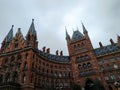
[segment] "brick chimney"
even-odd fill
[[[47,48],[47,49],[46,53],[50,53],[50,48]]]
[[[118,34],[117,39],[118,45],[120,48],[120,36]]]
[[[58,55],[58,50],[56,50],[56,55]]]
[[[104,47],[103,46],[101,42],[99,42],[99,43],[100,48]]]
[[[63,51],[60,51],[60,56],[63,56]]]
[[[44,53],[46,51],[46,47],[45,46],[42,48]]]
[[[110,38],[111,45],[114,45],[114,41],[111,39]]]

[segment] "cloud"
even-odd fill
[[[36,30],[38,34],[39,47],[40,49],[44,46],[51,48],[51,52],[54,53],[57,49],[62,50],[63,50],[65,54],[68,54],[67,49],[65,37],[65,31],[64,27],[66,26],[69,33],[72,37],[73,30],[72,32],[72,28],[76,29],[77,26],[82,33],[81,20],[82,20],[85,25],[87,30],[88,30],[90,37],[94,47],[99,47],[98,44],[99,41],[102,41],[104,45],[110,44],[109,43],[109,39],[113,37],[113,40],[117,41],[116,34],[120,33],[119,29],[120,29],[119,25],[120,21],[119,15],[120,17],[120,1],[118,0],[59,0],[23,0],[15,1],[17,0],[12,0],[9,2],[6,0],[0,0],[0,12],[1,10],[0,19],[0,24],[1,28],[0,39],[1,42],[10,29],[12,24],[16,25],[14,26],[14,32],[16,32],[18,27],[21,27],[24,35],[25,36],[28,30],[31,23],[31,19],[34,18],[35,20],[35,24]]]

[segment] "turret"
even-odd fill
[[[67,42],[70,42],[70,37],[67,31],[66,27],[65,26],[66,34],[66,38]]]
[[[14,25],[13,24],[9,32],[6,36],[2,43],[1,50],[1,52],[4,52],[7,47],[12,40],[13,38],[13,29]]]
[[[88,32],[85,27],[83,23],[81,22],[83,30],[83,32],[86,38],[87,36],[88,38]]]
[[[26,36],[26,46],[31,46],[35,48],[38,48],[37,35],[34,25],[34,19],[32,19],[32,22],[30,27]]]

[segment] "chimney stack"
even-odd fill
[[[99,42],[99,43],[100,48],[104,47],[103,46],[101,42]]]
[[[49,53],[50,53],[50,48],[48,48],[46,52]]]
[[[60,56],[63,56],[63,51],[60,51]]]
[[[117,36],[117,40],[119,48],[120,46],[120,36],[118,34]]]
[[[45,46],[41,49],[43,49],[43,52],[45,52],[46,48]]]
[[[56,55],[58,55],[58,50],[56,50]]]
[[[111,38],[110,41],[113,46],[114,44],[114,42]]]

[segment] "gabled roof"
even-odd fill
[[[34,19],[32,19],[32,22],[29,29],[28,33],[32,34],[33,35],[37,34],[36,33],[35,27],[34,24]]]
[[[119,48],[117,44],[113,44],[115,45],[108,45],[101,48],[98,48],[94,50],[94,51],[96,55],[97,56],[98,56],[111,53],[119,50]]]
[[[6,40],[6,42],[10,42],[12,40],[13,36],[13,29],[14,25],[12,25],[12,27],[9,32],[6,36],[4,40]]]
[[[77,30],[73,32],[72,41],[76,40],[81,39],[84,37],[82,33]]]

